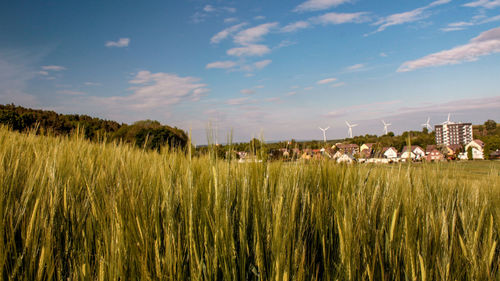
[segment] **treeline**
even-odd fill
[[[70,114],[60,114],[53,111],[31,109],[11,104],[9,105],[0,105],[0,123],[7,126],[16,131],[23,131],[38,127],[41,131],[56,135],[68,135],[78,129],[83,131],[85,138],[92,140],[99,140],[105,139],[109,141],[121,141],[135,144],[140,147],[158,150],[164,146],[185,148],[188,142],[188,136],[183,130],[173,127],[162,125],[157,121],[148,120],[135,122],[131,125],[114,121],[91,117],[86,115]]]

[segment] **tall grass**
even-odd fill
[[[492,163],[486,174],[479,177],[463,176],[464,171],[451,164],[400,166],[339,165],[326,161],[306,163],[240,163],[219,160],[212,156],[191,158],[189,153],[166,151],[158,153],[137,149],[127,145],[89,143],[79,136],[57,138],[14,133],[0,127],[0,277],[4,280],[313,280],[499,280],[500,180],[498,164]]]

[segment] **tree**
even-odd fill
[[[493,120],[487,120],[484,124],[486,128],[486,129],[488,132],[492,132],[492,131],[496,130],[497,126],[496,122]]]
[[[468,160],[473,160],[473,156],[472,147],[469,147],[467,150],[467,154]]]

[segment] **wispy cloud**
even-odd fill
[[[223,7],[218,7],[208,4],[207,4],[200,10],[196,12],[191,16],[191,20],[195,23],[199,23],[203,22],[209,17],[213,15],[219,15],[223,13],[234,13],[236,12],[236,8],[232,7],[222,6]]]
[[[236,32],[248,24],[245,22],[238,24],[227,28],[221,31],[214,35],[211,39],[211,43],[213,44],[218,43],[225,39],[232,34]]]
[[[334,24],[355,23],[361,23],[369,21],[370,19],[367,12],[347,13],[341,13],[331,12],[311,19],[312,22],[319,24],[327,25],[328,24]]]
[[[38,71],[37,73],[40,75],[47,76],[49,74],[48,71]]]
[[[500,0],[477,0],[479,1],[475,1],[464,4],[465,7],[479,7],[488,9],[492,9],[500,6]]]
[[[25,106],[36,106],[38,102],[37,98],[33,95],[26,92],[29,81],[35,77],[36,77],[36,73],[34,65],[36,65],[39,59],[31,54],[19,51],[8,51],[0,50],[0,103],[12,103],[21,104]]]
[[[59,94],[73,96],[87,95],[86,94],[85,92],[70,90],[60,90],[56,92]]]
[[[332,83],[332,82],[337,81],[337,78],[325,78],[327,79],[320,80],[315,83],[319,85],[320,85]]]
[[[498,16],[489,17],[483,16],[476,16],[471,19],[471,21],[466,21],[454,22],[449,24],[445,27],[440,29],[442,30],[440,31],[446,32],[463,30],[467,28],[468,27],[473,26],[480,25],[497,21],[500,21],[500,15],[496,15]]]
[[[346,84],[343,82],[339,82],[334,84],[333,84],[329,87],[335,88],[344,86]]]
[[[84,85],[89,86],[101,86],[101,83],[93,82],[85,82]]]
[[[246,95],[251,95],[255,93],[255,90],[251,89],[243,89],[239,92]]]
[[[263,20],[267,17],[260,15],[259,16],[255,16],[254,19],[255,20]]]
[[[314,11],[323,10],[338,6],[345,3],[351,2],[351,0],[308,0],[298,5],[294,10],[295,12],[299,12]]]
[[[232,17],[224,19],[224,23],[232,23],[238,21],[238,18],[234,17]]]
[[[234,42],[241,45],[247,45],[255,43],[261,41],[264,36],[268,34],[271,30],[272,29],[277,27],[279,23],[275,22],[270,22],[272,23],[267,23],[263,24],[243,30],[236,34],[234,38]]]
[[[44,70],[49,71],[59,71],[66,70],[66,68],[62,66],[54,65],[48,65],[40,67]]]
[[[427,11],[431,8],[437,6],[446,4],[452,1],[450,0],[437,0],[426,6],[415,9],[410,11],[399,13],[393,14],[382,18],[374,23],[373,25],[378,26],[378,29],[373,33],[383,31],[387,28],[391,26],[399,25],[414,22],[428,17],[431,15]]]
[[[134,86],[129,88],[133,93],[128,96],[117,96],[102,98],[98,98],[106,105],[135,110],[143,110],[163,108],[170,105],[178,103],[185,100],[197,100],[202,95],[209,91],[206,84],[198,83],[200,79],[192,77],[181,77],[175,74],[164,73],[160,72],[156,73],[152,73],[148,71],[139,71],[133,79],[128,82]]]
[[[307,28],[311,26],[311,24],[307,21],[296,21],[298,22],[291,23],[281,28],[281,32],[293,32],[298,30]]]
[[[352,71],[361,69],[365,67],[365,64],[357,64],[350,66],[346,68],[347,70]]]
[[[480,57],[500,52],[500,27],[497,28],[491,29],[482,33],[478,36],[470,40],[468,44],[463,45],[447,50],[428,55],[419,59],[405,62],[398,68],[397,72],[407,72],[422,68],[438,66],[462,63],[468,61],[475,61]]]
[[[232,61],[216,61],[218,62],[213,62],[206,65],[206,69],[227,69],[235,67],[237,65],[236,62]]]
[[[122,47],[126,47],[128,46],[130,42],[130,38],[121,38],[117,41],[107,41],[105,44],[106,47],[117,47],[121,48]]]
[[[270,52],[271,50],[265,45],[255,44],[253,45],[249,45],[241,47],[232,48],[226,51],[228,55],[241,57],[248,56],[261,56],[266,54]]]
[[[241,98],[237,98],[231,99],[226,100],[226,104],[231,105],[242,105],[252,103],[254,103],[255,102],[249,99],[251,98],[245,97]]]
[[[269,60],[265,60],[259,61],[254,63],[254,67],[257,69],[261,69],[265,67],[271,63],[273,61],[268,59]]]
[[[203,11],[208,12],[206,13],[214,12],[217,10],[211,5],[205,5],[203,9]]]

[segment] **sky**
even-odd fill
[[[387,0],[208,1],[92,1],[32,1],[19,0],[3,3],[0,12],[0,104],[14,103],[21,106],[88,115],[128,123],[150,118],[191,132],[195,144],[207,144],[207,131],[216,129],[219,142],[225,142],[230,135],[234,142],[249,141],[253,136],[270,141],[294,139],[300,140],[323,139],[323,134],[318,127],[329,127],[327,139],[344,138],[348,132],[345,121],[359,125],[353,129],[354,135],[383,134],[382,120],[391,124],[388,131],[420,130],[429,117],[431,125],[442,123],[451,113],[451,120],[481,124],[488,119],[500,120],[500,0],[437,0],[433,1]]]

